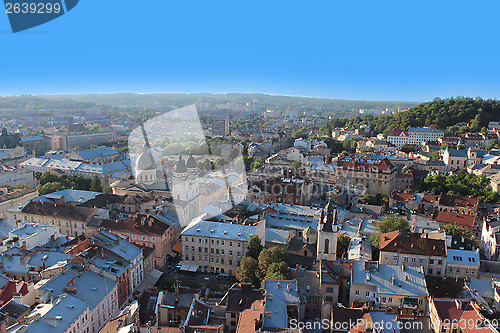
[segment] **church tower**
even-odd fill
[[[318,226],[317,247],[317,261],[323,260],[332,261],[336,260],[337,241],[338,221],[337,214],[337,210],[333,208],[333,204],[329,201],[326,207],[322,211],[320,218]]]

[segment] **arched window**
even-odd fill
[[[325,239],[324,246],[324,253],[329,253],[329,239]]]

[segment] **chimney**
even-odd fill
[[[405,264],[402,264],[402,271],[405,271]]]
[[[394,286],[395,282],[395,277],[396,276],[392,275],[392,283]]]

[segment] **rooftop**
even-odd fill
[[[59,275],[51,280],[41,288],[43,290],[57,296],[64,294],[69,293],[88,304],[90,309],[94,308],[114,289],[117,284],[117,282],[89,270],[89,271],[82,270],[74,266],[69,268],[66,272]]]
[[[460,264],[479,267],[480,261],[479,252],[475,251],[463,250],[451,249],[447,249],[447,264]]]
[[[413,267],[407,266],[403,267],[398,265],[391,265],[379,264],[377,269],[365,270],[365,265],[372,262],[366,262],[354,261],[352,271],[352,285],[357,284],[370,285],[375,287],[379,295],[393,295],[413,297],[428,296],[427,288],[424,274],[421,267]]]
[[[444,240],[433,239],[429,238],[424,238],[419,234],[413,234],[407,235],[398,231],[392,231],[394,232],[385,233],[380,236],[380,251],[395,252],[399,253],[434,256],[446,256],[446,245]]]
[[[206,237],[240,241],[248,241],[250,235],[257,233],[257,226],[251,226],[234,224],[217,222],[209,221],[199,221],[199,222],[186,226],[180,235],[187,236]]]
[[[266,291],[266,300],[263,324],[264,328],[288,328],[288,322],[287,305],[294,304],[298,305],[300,301],[299,298],[297,285],[297,281],[293,280],[266,280],[264,284],[264,288]]]

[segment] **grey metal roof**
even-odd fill
[[[452,249],[447,249],[447,264],[457,264],[479,266],[480,264],[480,257],[477,251],[466,250]]]
[[[379,295],[393,295],[414,297],[423,296],[428,296],[424,273],[421,267],[414,267],[406,266],[404,272],[402,266],[379,264],[378,267],[378,271],[364,271],[364,262],[354,261],[353,263],[352,284],[370,285],[375,287]],[[392,276],[394,276],[395,282],[393,285],[392,281]]]
[[[37,307],[37,309],[47,307],[51,308],[39,320],[31,322],[27,327],[25,333],[37,333],[42,332],[61,333],[66,331],[73,323],[88,307],[87,303],[71,295],[67,294],[65,296],[60,298],[52,304],[42,304]],[[55,327],[45,322],[44,318],[51,318],[58,321],[56,327]],[[40,309],[40,313],[46,312],[41,310]],[[60,319],[55,319],[57,317]]]
[[[76,294],[74,296],[87,303],[90,309],[95,308],[113,289],[117,284],[117,282],[113,280],[100,275],[90,270],[86,271],[73,266],[66,272],[57,276],[51,280],[40,289],[47,291],[56,296],[67,293],[64,289],[68,286],[68,281],[75,279],[75,282],[68,287],[76,288]]]
[[[189,236],[206,237],[240,241],[248,241],[250,235],[257,233],[257,226],[252,226],[242,225],[225,223],[209,221],[202,221],[189,225],[182,231],[181,235],[185,236]]]
[[[263,323],[263,328],[288,328],[287,304],[299,304],[300,300],[299,299],[297,284],[297,280],[265,280],[264,288],[266,291],[266,299]]]

